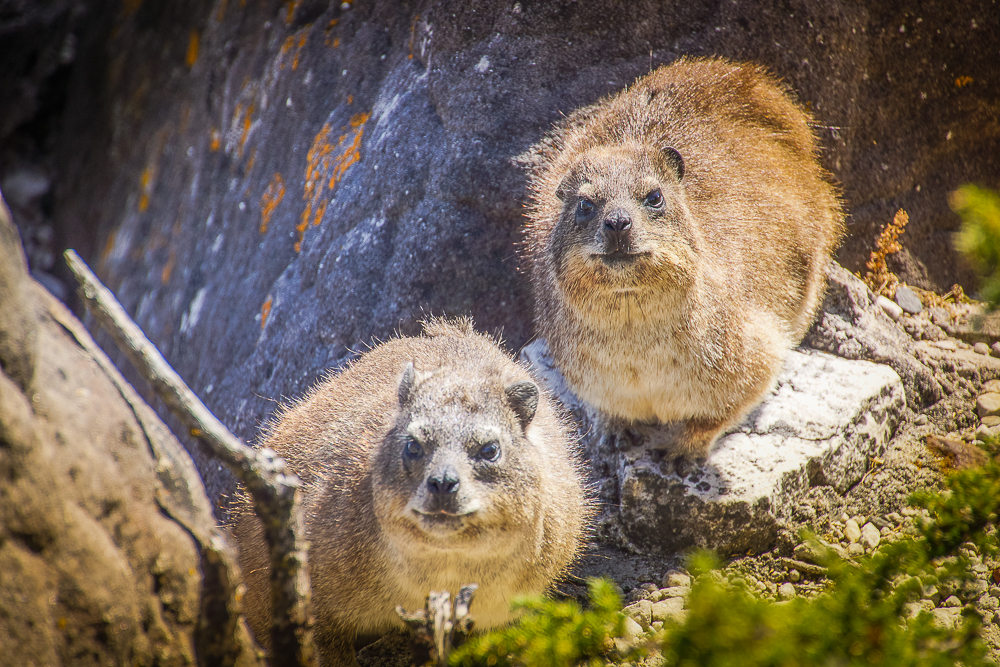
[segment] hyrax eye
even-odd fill
[[[403,458],[410,460],[415,460],[421,458],[424,453],[422,446],[414,438],[410,437],[406,441],[403,448]]]
[[[495,462],[500,458],[501,448],[497,442],[491,442],[484,445],[478,452],[478,458],[490,462]]]
[[[595,205],[588,199],[584,198],[579,201],[576,210],[576,216],[578,220],[588,219],[594,212]]]
[[[644,201],[645,205],[651,208],[658,209],[663,207],[664,203],[664,199],[660,190],[656,189],[648,193]]]

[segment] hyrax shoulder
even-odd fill
[[[302,401],[282,412],[261,444],[280,453],[305,483],[304,503],[317,640],[326,665],[353,662],[350,643],[355,636],[382,632],[400,624],[394,608],[421,609],[429,590],[448,590],[455,594],[466,583],[480,584],[472,609],[478,628],[489,628],[510,620],[510,601],[517,595],[542,592],[568,567],[580,548],[590,510],[577,465],[575,446],[550,398],[492,340],[473,331],[469,321],[427,323],[424,337],[393,339],[374,348],[341,373],[317,385]],[[257,519],[244,513],[236,527],[241,566],[247,580],[246,611],[256,636],[266,641],[269,617],[267,556]]]
[[[530,200],[523,250],[533,281],[538,332],[547,339],[554,359],[576,394],[608,415],[623,421],[684,422],[676,454],[703,457],[720,432],[760,401],[772,385],[789,348],[800,340],[813,319],[824,284],[824,269],[842,234],[843,216],[838,195],[817,160],[817,144],[808,115],[775,79],[758,66],[715,59],[682,59],[641,78],[625,91],[578,111],[533,150]]]

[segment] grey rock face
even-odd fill
[[[1000,43],[1000,17],[989,2],[928,5],[912,1],[867,7],[864,3],[557,3],[400,3],[381,0],[340,3],[143,3],[134,13],[96,0],[60,79],[66,105],[51,124],[52,217],[58,243],[78,248],[178,371],[237,435],[251,441],[281,399],[302,394],[320,375],[375,338],[415,332],[424,314],[472,314],[483,330],[502,330],[515,349],[532,338],[531,299],[516,259],[525,179],[513,160],[564,115],[683,55],[716,55],[762,63],[786,81],[817,118],[824,163],[843,187],[852,227],[839,256],[853,269],[862,269],[878,230],[900,205],[914,213],[894,268],[911,284],[945,287],[974,279],[954,257],[949,234],[956,221],[945,201],[947,191],[966,181],[989,182],[998,171],[993,57]],[[58,63],[66,28],[10,23],[1,48],[14,91],[37,39]],[[39,97],[32,92],[5,115],[0,137],[13,137]],[[37,93],[57,70],[39,65],[28,82]],[[45,3],[67,13],[79,3]]]
[[[574,413],[581,425],[582,440],[605,506],[600,521],[604,535],[643,553],[672,553],[698,546],[729,553],[766,550],[774,543],[778,525],[810,486],[829,485],[842,493],[863,476],[870,458],[881,454],[907,403],[900,377],[888,366],[848,360],[813,351],[792,351],[772,395],[717,443],[704,467],[682,478],[667,467],[662,448],[671,436],[671,425],[634,427],[637,443],[624,443],[613,434],[601,416],[575,398],[549,359],[544,341],[539,339],[522,350],[522,356],[551,391]]]
[[[934,376],[934,371],[919,360],[915,341],[876,304],[876,298],[862,281],[835,262],[831,262],[827,274],[827,292],[816,322],[803,341],[803,345],[816,349],[827,351],[847,359],[861,359],[891,366],[902,378],[910,405],[916,409],[934,403],[942,397],[942,388]]]

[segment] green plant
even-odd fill
[[[594,666],[606,664],[602,657],[611,644],[611,638],[622,634],[625,618],[621,611],[621,599],[613,583],[606,579],[593,579],[588,582],[590,608],[584,610],[574,601],[557,601],[541,598],[524,599],[514,604],[523,614],[518,623],[498,631],[472,639],[452,654],[449,664],[465,666],[484,665],[490,666],[521,665],[533,667],[557,667]]]
[[[1000,304],[1000,193],[970,185],[966,185],[951,193],[949,200],[951,207],[962,217],[962,226],[955,240],[956,247],[972,262],[984,279],[983,285],[980,292],[982,300],[986,302],[991,309],[996,309]]]
[[[848,561],[826,551],[827,587],[812,599],[799,597],[781,605],[755,596],[745,586],[709,573],[719,565],[711,554],[694,554],[689,566],[696,579],[688,598],[686,618],[670,622],[650,641],[659,651],[661,665],[672,667],[747,667],[864,666],[907,667],[986,666],[985,649],[979,638],[980,619],[974,611],[966,611],[957,627],[938,627],[930,612],[910,613],[926,587],[946,585],[953,589],[971,576],[966,554],[970,543],[983,554],[997,553],[996,523],[1000,512],[1000,465],[993,459],[984,466],[949,474],[944,493],[925,491],[914,494],[910,503],[927,509],[930,517],[917,523],[919,535],[883,545],[871,555]],[[591,609],[583,610],[573,602],[534,600],[521,603],[524,615],[517,625],[471,641],[451,660],[453,665],[595,666],[609,664],[609,638],[622,634],[620,602],[610,581],[591,581]],[[649,644],[624,658],[635,659]],[[996,450],[996,442],[988,441],[986,446]]]

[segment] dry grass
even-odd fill
[[[886,263],[886,257],[890,254],[900,251],[903,246],[897,241],[909,220],[908,215],[903,209],[899,209],[890,223],[884,227],[876,242],[876,249],[872,251],[870,258],[866,265],[869,270],[862,279],[876,295],[882,295],[892,298],[899,283],[899,276],[888,270]]]

